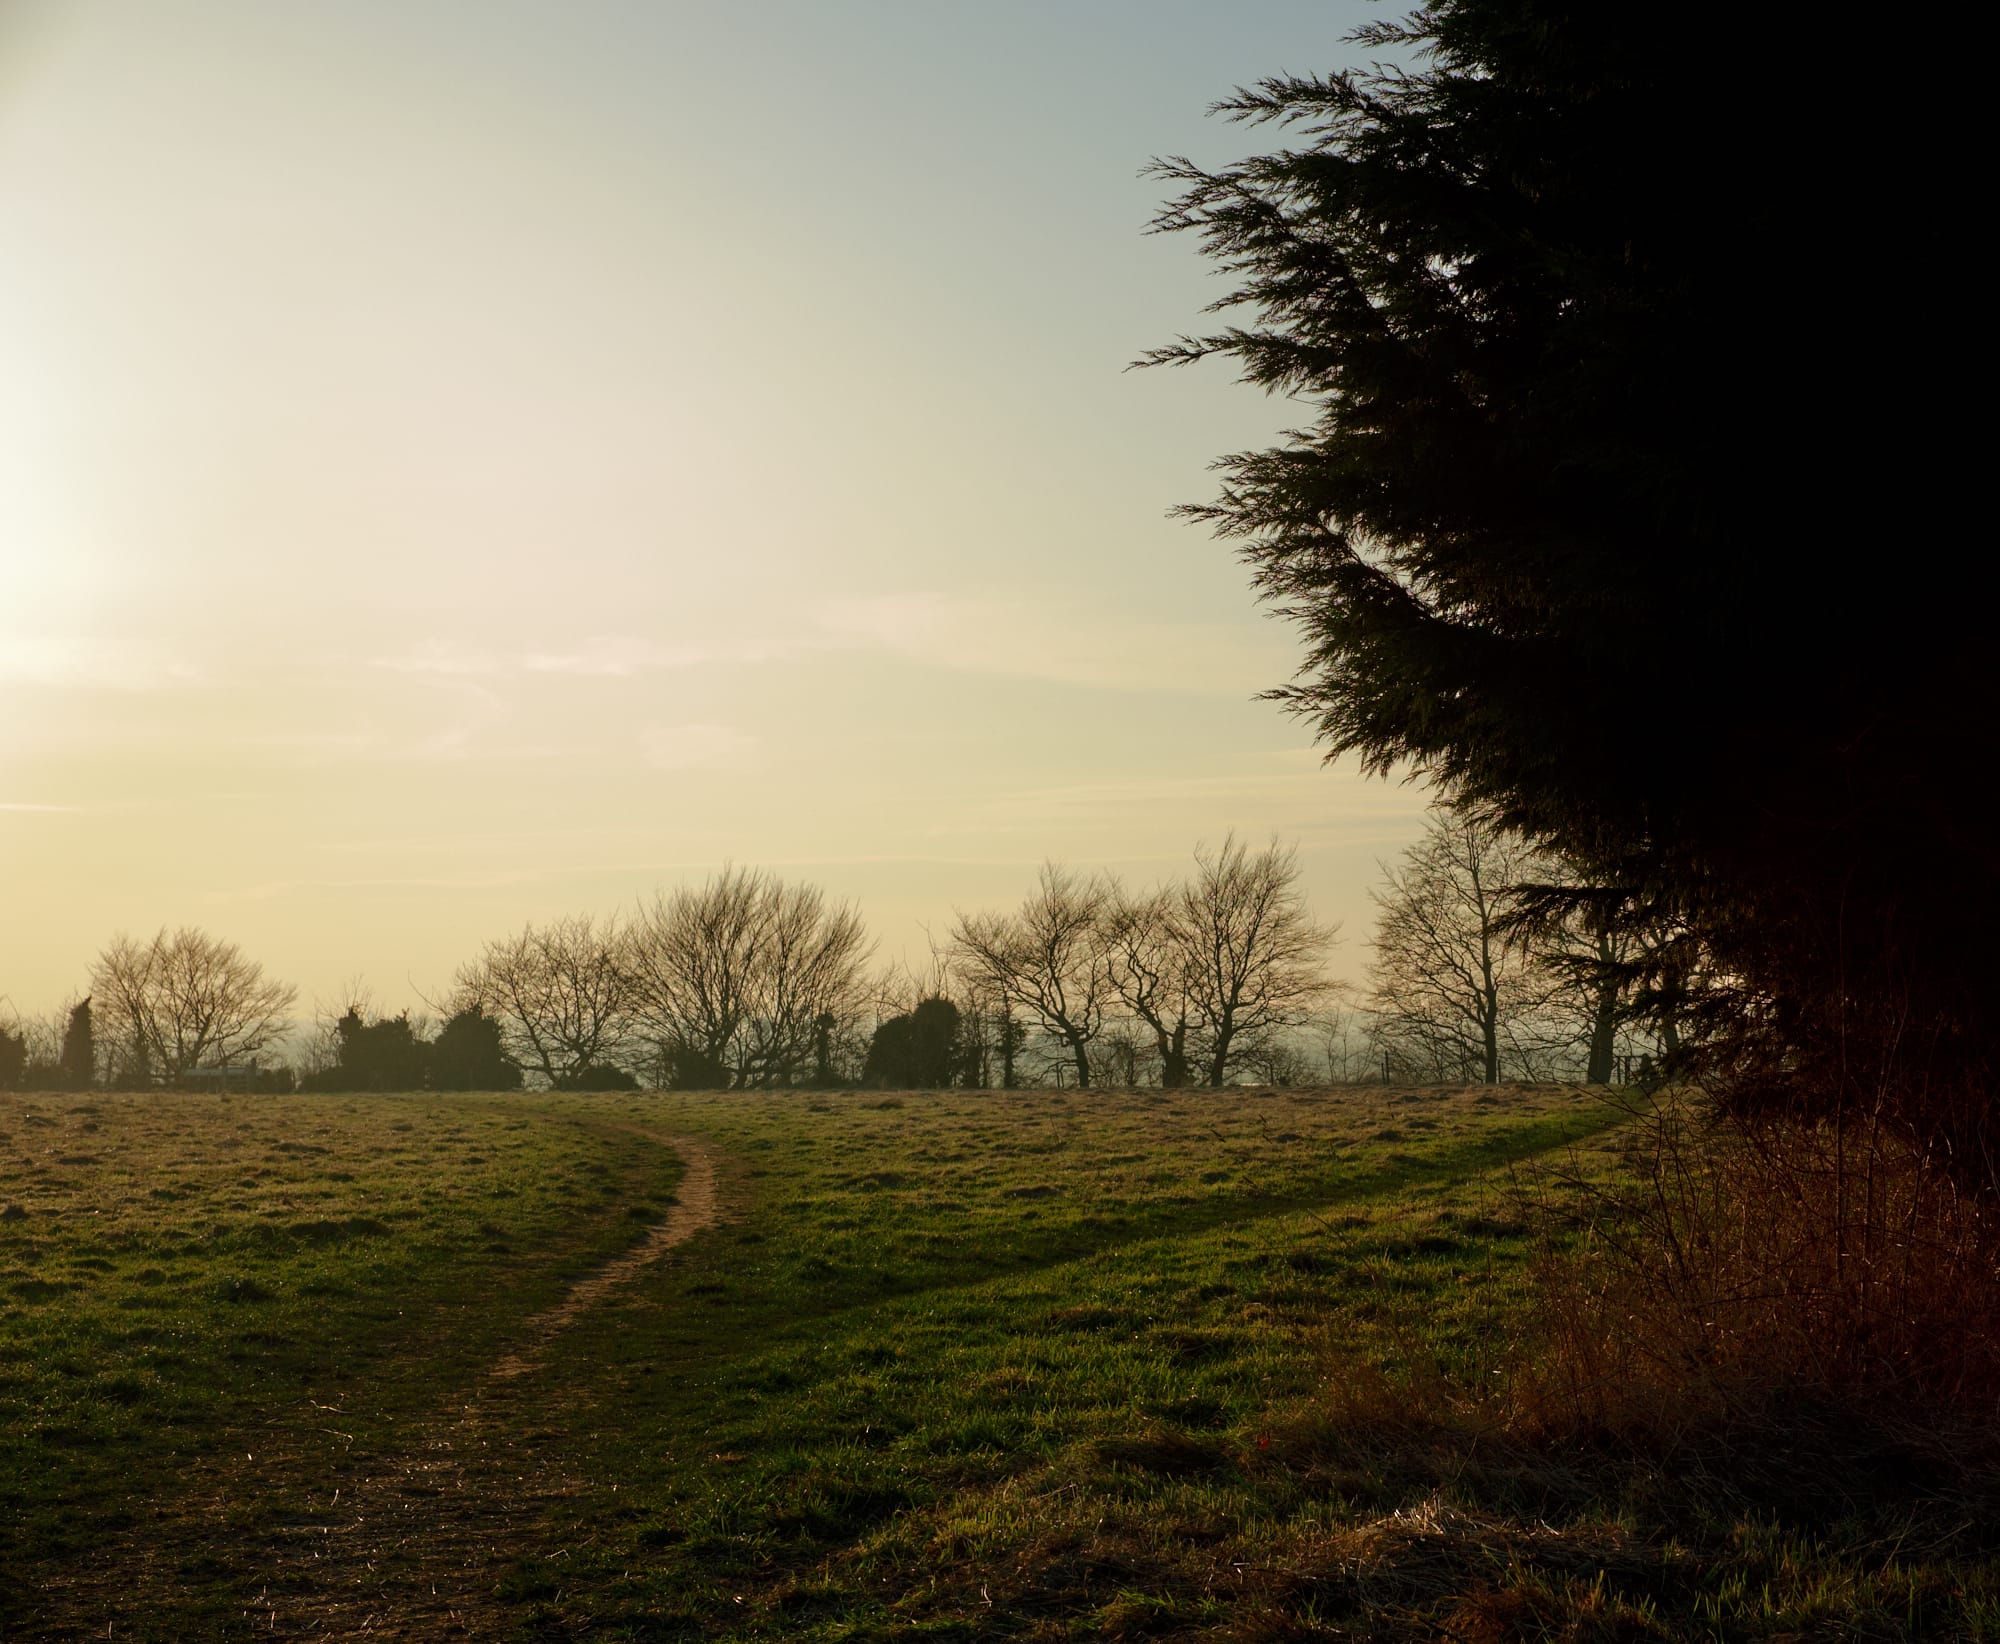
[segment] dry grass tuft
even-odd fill
[[[1510,1644],[1523,1639],[1559,1640],[1564,1644],[1640,1644],[1669,1636],[1651,1613],[1607,1592],[1603,1582],[1570,1578],[1560,1591],[1551,1591],[1531,1581],[1508,1582],[1504,1577],[1499,1583],[1482,1585],[1460,1596],[1446,1614],[1435,1622],[1438,1634],[1463,1644]]]
[[[1620,1154],[1581,1159],[1531,1193],[1527,1214],[1544,1229],[1533,1325],[1502,1375],[1452,1373],[1413,1335],[1373,1364],[1337,1350],[1312,1405],[1272,1422],[1246,1461],[1337,1507],[1332,1523],[1285,1560],[1318,1576],[1309,1602],[1262,1606],[1243,1637],[1445,1638],[1471,1644],[1526,1638],[1621,1643],[1696,1636],[1996,1636],[1991,1526],[2000,1516],[2000,1218],[1882,1124],[1813,1128],[1729,1122],[1678,1096],[1636,1117]]]
[[[1961,1191],[1935,1162],[1879,1121],[1835,1126],[1730,1120],[1685,1094],[1662,1099],[1633,1130],[1631,1188],[1585,1193],[1582,1238],[1547,1256],[1540,1271],[1541,1347],[1513,1387],[1513,1423],[1524,1436],[1596,1434],[1657,1449],[1687,1431],[1745,1422],[1807,1440],[1816,1455],[1860,1442],[1857,1417],[1890,1468],[1915,1466],[1919,1452],[1987,1462],[2000,1438],[2000,1212]]]

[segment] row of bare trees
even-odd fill
[[[628,919],[560,918],[494,941],[457,974],[451,1008],[478,1008],[497,1022],[506,1048],[524,1069],[551,1084],[573,1083],[604,1067],[622,1068],[659,1084],[684,1088],[766,1088],[834,1078],[835,1040],[852,1029],[868,996],[865,974],[871,950],[859,912],[851,904],[831,902],[820,888],[746,868],[726,868],[703,884],[657,895]]]
[[[1618,1079],[1676,1049],[1675,1017],[1652,996],[1644,1033],[1634,1026],[1634,985],[1652,935],[1574,895],[1567,866],[1468,813],[1441,808],[1399,862],[1385,866],[1366,984],[1358,994],[1332,981],[1326,964],[1338,933],[1309,912],[1296,849],[1274,839],[1258,850],[1231,833],[1217,846],[1197,845],[1190,874],[1140,892],[1111,876],[1047,862],[1014,910],[958,914],[925,976],[867,972],[871,949],[858,911],[817,889],[739,867],[655,898],[626,919],[561,918],[494,942],[458,975],[451,1008],[483,1010],[522,1069],[550,1084],[576,1083],[612,1067],[651,1083],[688,1088],[763,1088],[848,1082],[872,1068],[925,1064],[961,1084],[1221,1085],[1242,1077],[1277,1083]],[[874,1033],[892,1022],[902,1051],[869,1056]]]
[[[1142,893],[1129,892],[1111,874],[1086,875],[1045,863],[1035,888],[1013,913],[957,916],[950,953],[974,1000],[992,1000],[1029,1022],[1065,1053],[1079,1088],[1096,1083],[1105,1059],[1091,1053],[1106,1038],[1122,1052],[1119,1083],[1135,1083],[1141,1057],[1130,1036],[1137,1030],[1152,1077],[1163,1086],[1222,1085],[1238,1062],[1274,1038],[1301,1028],[1333,989],[1324,967],[1336,931],[1313,920],[1303,897],[1296,850],[1276,841],[1255,852],[1232,834],[1218,847],[1197,846],[1192,876]]]
[[[1218,1085],[1272,1037],[1301,1027],[1332,990],[1323,965],[1335,933],[1311,919],[1300,888],[1296,850],[1274,843],[1255,851],[1231,835],[1216,849],[1198,847],[1191,877],[1138,894],[1112,877],[1045,864],[1032,891],[1012,913],[959,914],[928,978],[868,974],[871,947],[858,911],[812,887],[741,867],[657,897],[623,921],[577,916],[532,926],[492,943],[457,976],[451,1007],[484,1011],[522,1067],[550,1084],[576,1083],[605,1065],[680,1088],[767,1088],[852,1079],[865,1064],[873,1027],[949,996],[957,1022],[946,1061],[964,1083],[1017,1084],[1039,1052],[1040,1071],[1084,1087],[1104,1082]]]
[[[1296,849],[1274,840],[1258,850],[1234,836],[1196,849],[1190,874],[1144,891],[1050,862],[1013,911],[958,914],[927,975],[870,972],[871,946],[857,908],[763,870],[729,866],[700,884],[660,893],[625,917],[561,916],[489,942],[434,1005],[442,1016],[495,1036],[503,1060],[550,1087],[636,1081],[680,1088],[765,1088],[849,1082],[873,1070],[920,1066],[958,1084],[1221,1085],[1237,1078],[1299,1083],[1388,1078],[1419,1082],[1566,1077],[1605,1082],[1674,1047],[1675,1021],[1654,996],[1646,1013],[1659,1037],[1638,1037],[1630,1005],[1648,934],[1564,894],[1561,917],[1536,917],[1537,894],[1565,880],[1563,866],[1465,813],[1440,810],[1380,886],[1367,985],[1358,998],[1331,981],[1325,965],[1337,934],[1307,909]],[[0,1084],[19,1082],[30,1066],[70,1080],[79,1061],[120,1083],[177,1083],[257,1057],[286,1035],[296,995],[232,944],[188,927],[142,941],[120,935],[96,959],[82,1016],[0,1035]],[[305,1071],[323,1076],[371,1030],[359,993],[327,1016]]]

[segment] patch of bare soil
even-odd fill
[[[536,1421],[550,1407],[573,1408],[583,1395],[573,1387],[550,1386],[542,1371],[547,1347],[564,1329],[719,1218],[715,1163],[706,1144],[693,1137],[634,1131],[678,1151],[687,1168],[667,1217],[633,1248],[577,1282],[559,1302],[528,1322],[522,1344],[488,1367],[468,1391],[442,1401],[427,1429],[396,1453],[357,1458],[342,1447],[338,1411],[325,1411],[321,1424],[286,1436],[123,1536],[83,1557],[70,1578],[43,1589],[41,1613],[0,1627],[0,1638],[97,1639],[176,1636],[148,1619],[172,1594],[229,1577],[251,1596],[238,1612],[212,1611],[213,1637],[253,1630],[261,1637],[390,1639],[497,1638],[512,1634],[521,1613],[495,1590],[525,1557],[538,1556],[559,1573],[565,1549],[544,1546],[539,1532],[553,1506],[594,1488],[546,1452],[552,1430]],[[310,1512],[273,1512],[259,1478],[282,1482],[295,1502],[300,1479],[315,1480]]]
[[[682,1155],[687,1169],[666,1220],[653,1228],[637,1246],[576,1283],[559,1302],[529,1322],[527,1344],[500,1359],[489,1371],[490,1378],[506,1381],[537,1370],[547,1344],[582,1313],[599,1304],[675,1246],[717,1221],[716,1174],[713,1161],[703,1143],[685,1135],[660,1137]]]

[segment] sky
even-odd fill
[[[1221,163],[1275,139],[1204,115],[1238,83],[1357,61],[1343,35],[1382,7],[1247,0],[1226,7],[1166,0],[716,0],[0,0],[0,998],[35,1012],[81,990],[93,955],[116,933],[200,924],[329,1005],[359,977],[383,1009],[435,999],[485,940],[559,913],[614,911],[733,860],[813,881],[861,906],[886,957],[917,962],[954,914],[1018,901],[1045,857],[1151,884],[1228,831],[1297,842],[1314,911],[1344,926],[1335,969],[1361,972],[1378,869],[1420,831],[1423,791],[1323,763],[1304,725],[1258,697],[1297,666],[1295,634],[1260,608],[1231,549],[1167,511],[1212,494],[1215,457],[1269,442],[1302,414],[1214,369],[1127,371],[1136,355],[1194,329],[1222,287],[1188,238],[1145,234],[1165,187],[1139,172],[1157,154]]]

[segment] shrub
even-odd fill
[[[1642,1116],[1634,1137],[1635,1187],[1590,1193],[1582,1240],[1546,1258],[1541,1275],[1542,1351],[1516,1391],[1532,1424],[1638,1435],[1644,1429],[1803,1408],[1838,1409],[1905,1427],[1914,1419],[1989,1426],[2000,1400],[2000,1211],[1963,1191],[1943,1164],[1874,1114],[1845,1124],[1727,1118],[1688,1094],[1666,1094]]]

